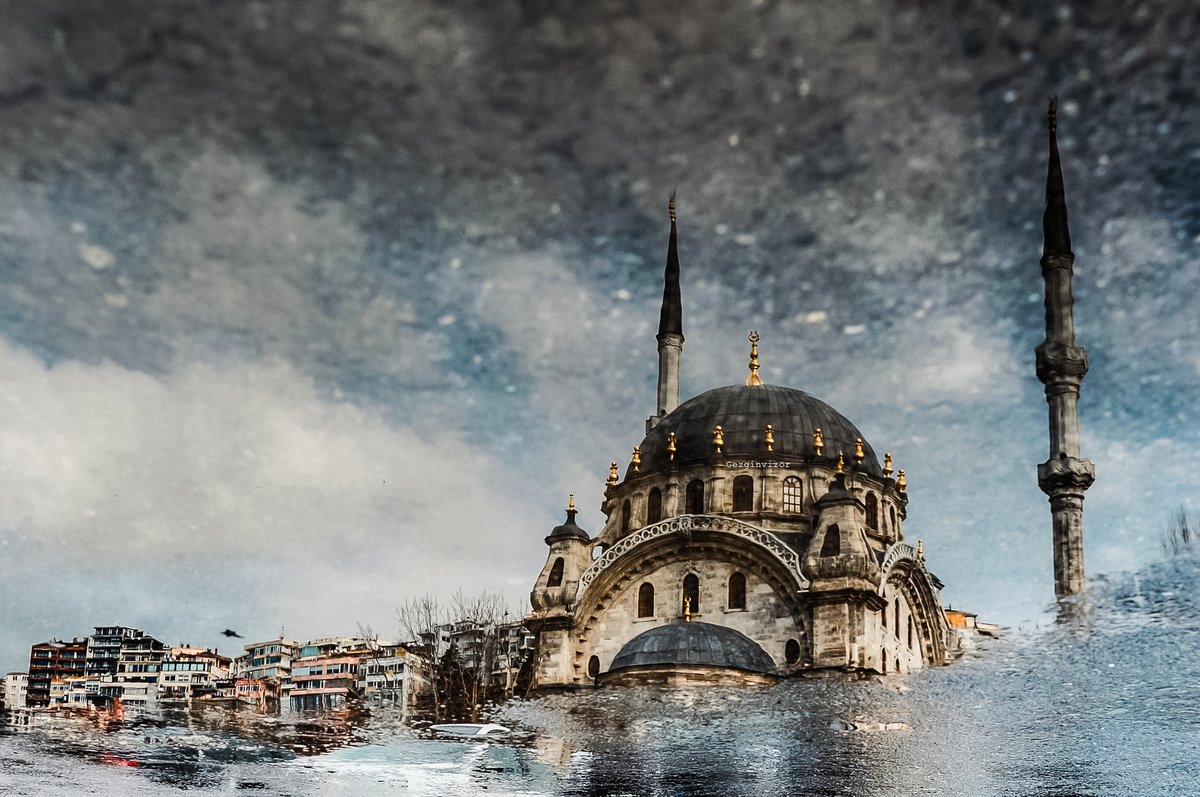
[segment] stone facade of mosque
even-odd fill
[[[760,682],[814,671],[907,672],[948,662],[957,640],[941,609],[938,580],[926,567],[921,545],[906,541],[904,525],[909,499],[904,471],[894,469],[890,453],[881,460],[853,423],[829,405],[801,390],[761,383],[756,334],[751,334],[750,368],[745,383],[714,388],[680,404],[679,379],[683,338],[676,223],[673,204],[659,342],[658,408],[624,470],[613,462],[601,508],[607,522],[594,536],[576,525],[573,501],[564,523],[547,535],[548,556],[532,592],[528,625],[538,636],[536,683],[541,688],[641,682]]]

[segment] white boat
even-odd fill
[[[438,724],[429,726],[432,731],[443,734],[467,738],[495,738],[509,735],[513,732],[506,727],[496,724],[460,723],[455,724]]]

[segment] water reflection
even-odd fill
[[[131,722],[102,726],[72,721],[0,737],[0,781],[42,795],[46,784],[62,784],[62,793],[126,794],[132,777],[145,787],[220,792],[244,789],[298,795],[334,793],[377,794],[754,795],[768,793],[808,795],[958,794],[985,795],[1117,795],[1200,794],[1197,767],[1200,599],[1196,562],[1180,560],[1133,575],[1096,579],[1087,601],[1042,629],[987,642],[953,666],[908,676],[847,682],[839,679],[794,680],[759,689],[612,689],[509,703],[489,718],[519,730],[501,743],[441,739],[395,715],[326,715],[279,721],[245,714],[177,715],[159,724]]]

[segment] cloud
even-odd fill
[[[9,657],[41,637],[86,632],[90,625],[122,621],[171,638],[181,633],[200,643],[227,625],[261,637],[286,625],[300,635],[352,630],[357,619],[369,619],[386,631],[392,624],[392,608],[406,596],[428,592],[446,595],[457,587],[498,589],[531,579],[542,557],[540,526],[531,535],[519,507],[520,479],[446,430],[395,427],[372,410],[323,399],[310,379],[281,361],[189,365],[159,378],[108,363],[91,365],[69,362],[49,368],[30,353],[0,339],[3,420],[0,427],[0,603],[8,609],[0,620],[0,647]]]

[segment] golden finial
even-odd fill
[[[685,622],[690,622],[691,618],[691,601],[690,597],[684,597],[684,616]]]
[[[575,506],[573,492],[569,496],[569,500],[568,504],[567,511],[575,511],[576,507]]]
[[[641,459],[639,446],[634,446],[632,452],[631,465],[633,472],[640,472],[640,467]]]
[[[862,438],[858,437],[855,444],[854,457],[857,464],[861,464],[865,457],[865,452]]]
[[[720,454],[722,452],[722,448],[724,444],[724,436],[722,426],[718,425],[714,427],[713,434],[713,443],[716,453]]]
[[[898,491],[902,493],[906,492],[907,482],[905,476],[905,471],[902,469],[898,471],[897,486]]]
[[[823,436],[821,428],[817,427],[813,433],[813,443],[816,456],[820,457],[823,455],[824,445]]]
[[[610,463],[610,472],[606,484],[610,486],[617,484],[619,480],[619,473],[618,464],[615,460]]]
[[[669,218],[672,223],[676,222],[675,192],[673,189],[669,197],[668,210]]]
[[[669,460],[673,461],[676,450],[676,434],[672,432],[668,434],[667,451],[669,455]]]
[[[923,540],[918,539],[917,551],[917,555],[920,560],[923,561],[925,560],[925,556],[923,548]]]
[[[885,478],[890,478],[893,471],[893,464],[891,452],[885,452],[883,472]]]
[[[759,368],[757,344],[760,338],[756,331],[752,331],[747,338],[751,343],[751,348],[749,364],[749,374],[744,385],[751,386],[758,386],[763,384],[758,374]]]
[[[836,474],[844,474],[844,461],[843,452],[839,450],[839,454],[836,465]]]
[[[764,442],[766,445],[767,452],[773,452],[774,437],[773,432],[773,427],[771,424],[767,424],[764,433]]]

